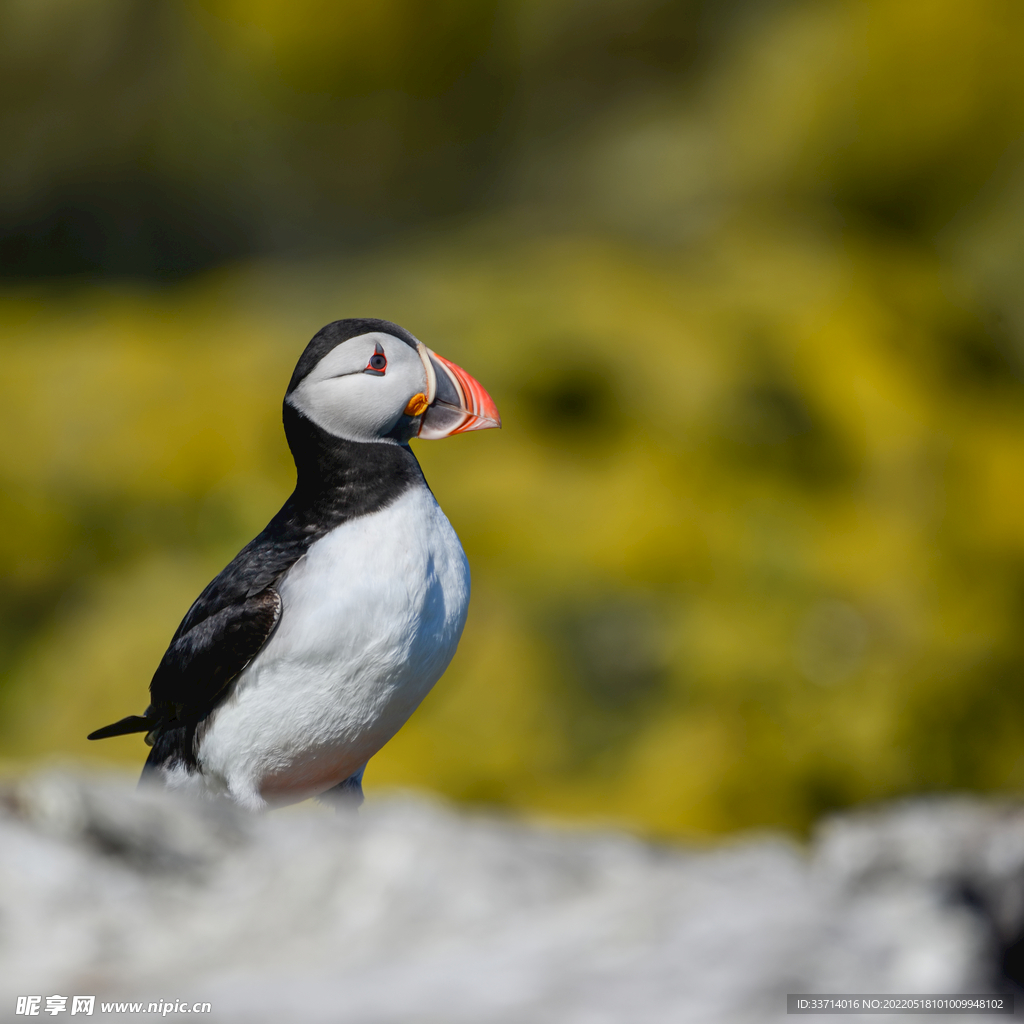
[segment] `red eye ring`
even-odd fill
[[[383,348],[378,342],[375,347],[375,352],[370,358],[364,372],[376,376],[382,376],[386,373],[387,361]]]

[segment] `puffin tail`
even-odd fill
[[[149,732],[157,724],[155,720],[143,716],[133,715],[124,718],[117,722],[96,730],[88,735],[87,740],[98,740],[116,736],[142,732]]]

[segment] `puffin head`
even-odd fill
[[[428,349],[410,333],[392,322],[374,319],[345,319],[328,324],[311,339],[298,362],[285,395],[285,403],[332,436],[360,442],[389,441],[404,444],[414,437],[436,439],[467,431],[501,426],[497,408],[483,387],[464,370]]]

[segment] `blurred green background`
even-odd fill
[[[474,600],[454,666],[408,725],[369,766],[367,790],[398,783],[556,816],[618,821],[653,834],[708,834],[757,825],[804,829],[819,813],[858,802],[935,790],[1017,791],[1024,787],[1024,7],[1016,0],[377,0],[2,0],[0,13],[0,316],[3,447],[0,456],[0,754],[11,766],[56,754],[139,765],[146,750],[137,736],[88,745],[86,731],[144,708],[149,675],[193,596],[278,508],[293,482],[279,403],[298,352],[324,322],[349,315],[392,318],[484,382],[503,414],[505,429],[415,446],[431,485],[462,538],[474,571]]]

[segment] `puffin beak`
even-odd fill
[[[482,385],[460,367],[421,345],[418,350],[427,374],[427,395],[417,397],[427,402],[422,412],[418,436],[425,439],[439,439],[463,432],[501,427],[501,420],[495,404]]]

